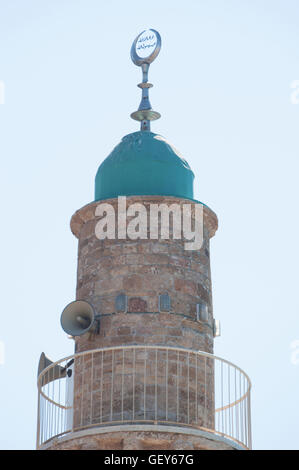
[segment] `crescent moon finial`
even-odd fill
[[[161,48],[161,38],[159,33],[153,29],[148,29],[139,34],[134,41],[131,48],[131,58],[134,64],[142,68],[142,82],[137,86],[142,89],[142,95],[141,102],[137,111],[136,111],[131,114],[131,118],[141,122],[141,131],[150,131],[150,121],[159,119],[161,115],[152,109],[149,99],[149,90],[153,85],[148,82],[148,73],[150,64],[153,62],[159,53]]]

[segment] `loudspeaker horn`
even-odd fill
[[[41,385],[43,386],[57,379],[66,377],[67,373],[67,371],[66,367],[63,367],[59,365],[55,365],[55,366],[47,371],[42,377],[41,381]],[[38,378],[44,369],[53,364],[53,362],[46,356],[44,352],[42,352],[39,360],[38,369]]]
[[[94,323],[97,318],[96,318],[93,306],[89,303],[83,300],[78,300],[72,302],[65,307],[61,315],[61,325],[64,331],[68,334],[72,336],[80,336],[90,330]]]

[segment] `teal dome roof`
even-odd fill
[[[140,131],[125,136],[98,168],[95,181],[95,200],[99,200],[113,198],[120,196],[143,195],[152,195],[173,196],[190,199],[193,199],[193,185],[194,175],[187,162],[181,156],[177,150],[161,136],[147,131]]]

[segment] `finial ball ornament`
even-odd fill
[[[134,64],[138,66],[142,66],[144,64],[150,64],[156,58],[160,51],[161,47],[161,39],[160,35],[156,30],[152,29],[148,29],[139,34],[134,41],[131,50],[131,58]]]

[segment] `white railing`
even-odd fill
[[[200,429],[230,439],[245,448],[251,448],[250,394],[251,384],[247,375],[238,367],[228,361],[204,352],[199,352],[171,347],[149,346],[121,346],[119,347],[98,349],[75,354],[54,363],[42,371],[38,378],[38,415],[37,448],[54,437],[96,426],[131,424],[165,424]]]

